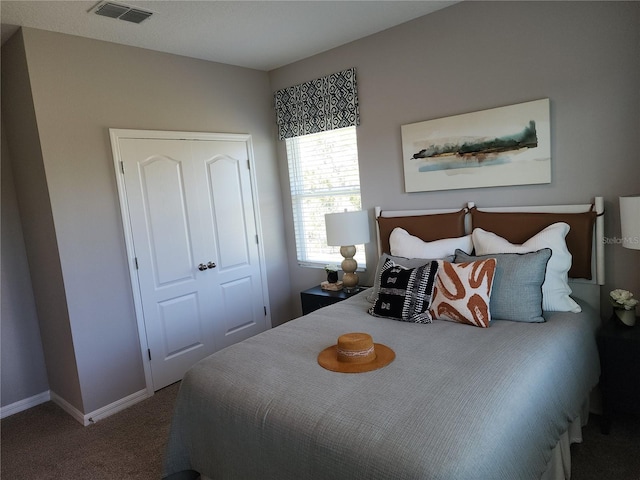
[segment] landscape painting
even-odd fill
[[[401,126],[405,188],[406,192],[414,192],[483,187],[551,183],[549,98],[525,103],[405,125]]]

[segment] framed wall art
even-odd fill
[[[551,183],[550,132],[550,107],[549,98],[524,103],[404,125],[401,127],[405,188],[406,192],[414,192],[515,185]]]

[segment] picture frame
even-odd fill
[[[406,192],[415,192],[547,183],[551,182],[550,125],[550,102],[548,98],[529,102],[414,123],[401,126],[404,176]]]

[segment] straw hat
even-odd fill
[[[338,339],[337,344],[324,349],[318,356],[318,363],[324,368],[332,371],[346,373],[358,373],[372,371],[383,367],[390,363],[395,359],[395,352],[383,344],[373,343],[371,335],[364,333],[348,333],[341,335]]]

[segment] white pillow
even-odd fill
[[[568,274],[572,261],[572,257],[566,245],[565,238],[570,229],[569,225],[563,222],[558,222],[547,227],[521,245],[516,245],[497,235],[479,228],[475,228],[472,233],[473,244],[477,255],[484,255],[502,253],[526,253],[548,248],[552,249],[552,255],[548,262],[542,289],[543,298],[542,302],[543,310],[548,311],[581,312],[581,307],[569,296],[572,292],[568,284]]]
[[[462,250],[468,254],[470,254],[473,248],[471,235],[461,237],[444,239],[428,242],[426,242],[415,236],[411,235],[404,229],[397,227],[391,233],[389,238],[391,255],[411,258],[438,259],[455,254],[456,249]]]

